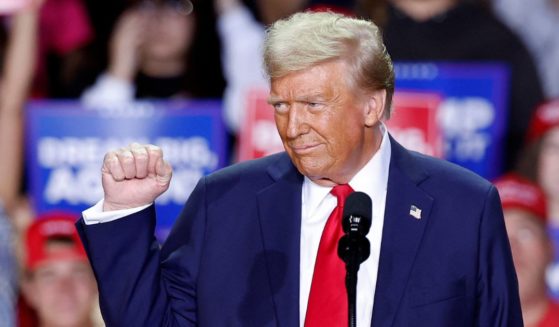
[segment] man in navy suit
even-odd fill
[[[276,124],[286,152],[232,166],[202,178],[191,195],[165,244],[160,248],[154,237],[155,215],[152,202],[169,186],[171,170],[159,148],[138,144],[106,154],[103,165],[104,200],[85,212],[77,226],[99,283],[102,312],[108,326],[346,326],[348,320],[327,317],[348,317],[340,298],[316,296],[321,292],[343,288],[344,279],[324,274],[325,262],[338,263],[321,254],[328,223],[343,200],[332,194],[341,187],[366,193],[373,201],[371,231],[367,236],[370,242],[370,257],[362,263],[357,282],[357,326],[522,326],[517,283],[497,192],[491,184],[472,173],[449,163],[406,150],[390,137],[382,121],[389,118],[394,84],[393,67],[376,26],[370,22],[328,13],[301,13],[275,23],[267,32],[264,55],[271,86],[269,101],[275,111]]]

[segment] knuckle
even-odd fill
[[[129,163],[127,162],[132,162],[134,159],[132,152],[130,150],[122,149],[120,150],[118,155],[121,161],[122,160],[124,162]]]
[[[133,155],[136,159],[145,160],[148,158],[148,154],[146,150],[143,148],[139,148],[141,149],[134,149],[132,152]]]
[[[114,151],[110,151],[106,153],[104,157],[104,162],[108,162],[106,163],[113,161],[117,159],[117,156],[115,152]]]
[[[148,152],[151,154],[151,153],[159,155],[163,152],[162,151],[160,147],[152,144],[148,144],[146,147]]]

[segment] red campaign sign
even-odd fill
[[[443,134],[437,122],[437,114],[438,108],[441,102],[441,96],[436,93],[416,92],[395,92],[393,100],[393,115],[386,123],[388,129],[393,137],[406,148],[429,155],[441,158],[444,156],[443,141]]]
[[[267,103],[268,91],[264,89],[254,89],[248,93],[247,101],[245,121],[243,122],[238,142],[238,161],[243,161],[258,158],[284,150],[282,143],[276,128],[273,108]]]

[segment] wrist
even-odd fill
[[[109,201],[105,200],[103,203],[102,210],[104,212],[115,211],[131,209],[138,207],[142,206],[140,205],[136,205],[138,206],[133,205],[129,205],[113,203]]]
[[[111,201],[109,198],[108,200],[106,194],[102,202],[102,211],[104,212],[115,211],[119,211],[132,209],[136,209],[142,207],[148,206],[154,203],[154,201],[148,202],[144,202],[144,201],[124,203],[123,202]]]

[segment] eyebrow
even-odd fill
[[[321,101],[325,101],[325,97],[323,93],[317,92],[297,97],[294,102],[310,102]],[[267,103],[272,105],[272,104],[280,102],[281,102],[285,101],[279,97],[273,95],[268,97],[267,102]]]
[[[269,96],[267,100],[267,103],[271,105],[273,105],[275,103],[283,101],[278,97],[274,96]]]

